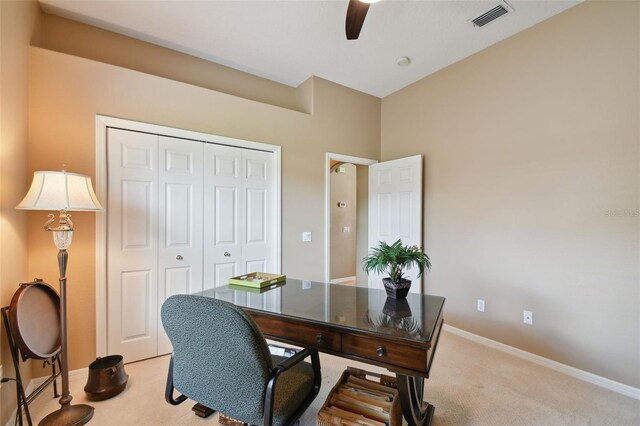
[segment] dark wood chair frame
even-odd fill
[[[293,425],[309,407],[319,392],[321,385],[321,374],[319,354],[317,349],[313,348],[305,348],[294,355],[285,359],[276,365],[271,371],[268,379],[264,397],[264,403],[263,426],[271,426],[273,421],[273,412],[275,397],[275,390],[277,381],[280,375],[308,357],[311,357],[311,361],[314,374],[313,390],[301,405],[285,423],[285,426]],[[173,372],[173,355],[172,353],[170,361],[166,386],[165,399],[170,405],[178,405],[188,399],[188,396],[181,394],[174,399]],[[194,411],[200,411],[205,413],[205,417],[215,412],[215,410],[201,405],[200,403],[198,408],[194,407]]]

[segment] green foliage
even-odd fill
[[[392,281],[397,283],[404,277],[403,271],[415,265],[419,268],[418,278],[422,276],[425,270],[429,270],[431,266],[430,258],[417,246],[403,246],[401,239],[390,245],[381,240],[378,247],[371,250],[368,256],[363,259],[363,269],[368,273],[372,271],[381,274],[388,272]]]

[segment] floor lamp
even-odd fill
[[[49,218],[44,226],[46,230],[52,232],[54,242],[59,251],[58,256],[60,292],[61,328],[61,360],[62,394],[59,401],[61,408],[45,417],[39,424],[48,426],[79,425],[86,424],[93,416],[94,408],[85,404],[71,405],[72,396],[69,391],[68,351],[67,338],[67,313],[66,270],[68,258],[67,249],[72,242],[73,230],[73,224],[67,211],[98,211],[103,210],[93,190],[90,177],[64,171],[36,171],[30,188],[27,194],[17,207],[18,209],[35,210],[59,211],[59,217],[58,226],[54,228],[55,214],[49,214]]]

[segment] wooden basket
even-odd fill
[[[219,418],[219,423],[220,425],[229,426],[244,426],[244,423],[220,413]]]
[[[345,424],[341,417],[327,413],[321,412],[331,405],[330,401],[341,385],[346,382],[348,377],[352,375],[361,379],[365,379],[369,376],[377,378],[377,383],[396,389],[397,389],[396,378],[380,374],[370,372],[352,367],[348,367],[342,374],[340,378],[328,395],[317,416],[317,426],[341,426]],[[390,413],[390,417],[389,426],[402,426],[402,414],[399,396],[397,395],[393,398]]]

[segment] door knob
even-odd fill
[[[232,255],[228,252],[224,252],[224,256],[226,257],[230,257]]]
[[[183,256],[181,255],[177,255],[176,258],[176,260],[183,260]]]
[[[385,346],[379,346],[376,350],[376,352],[377,356],[382,357],[384,354],[385,356],[386,351],[384,347]]]

